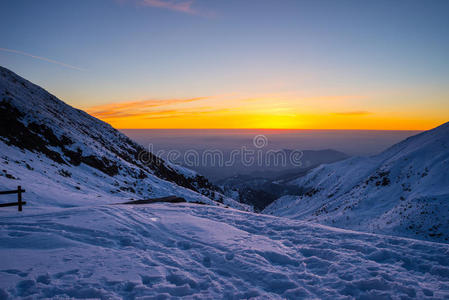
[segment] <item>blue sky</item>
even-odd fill
[[[174,1],[165,0],[31,1],[16,0],[0,2],[0,64],[39,84],[70,104],[85,109],[118,103],[154,100],[187,99],[197,97],[211,97],[204,103],[193,103],[176,109],[204,112],[205,108],[232,109],[225,114],[249,114],[249,108],[242,101],[249,98],[262,99],[258,115],[274,109],[279,109],[297,117],[297,121],[287,122],[287,127],[310,127],[314,124],[300,121],[322,114],[368,112],[348,121],[331,118],[325,125],[338,128],[346,124],[369,124],[388,119],[401,114],[396,122],[410,122],[410,129],[424,129],[443,121],[449,116],[449,1],[292,1],[282,0],[214,1],[210,0]],[[25,55],[23,53],[48,59],[54,62]],[[152,123],[142,123],[142,127],[152,127]],[[269,103],[284,103],[279,108]],[[165,107],[164,111],[174,111],[173,107]],[[341,100],[331,103],[324,98]]]

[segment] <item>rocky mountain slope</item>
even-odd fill
[[[0,190],[15,188],[20,185],[27,190],[26,195],[30,205],[75,206],[88,203],[117,202],[129,199],[140,199],[172,195],[180,196],[187,200],[217,205],[226,205],[247,209],[247,207],[220,194],[216,187],[195,172],[179,166],[167,163],[148,152],[141,146],[107,124],[89,115],[66,104],[39,87],[0,66]]]
[[[277,200],[264,210],[265,213],[293,218],[313,221],[338,227],[364,231],[391,234],[445,242],[449,242],[449,122],[434,129],[409,138],[395,145],[378,155],[366,158],[358,157],[319,167],[306,176],[290,182],[307,191],[301,196],[286,196]]]

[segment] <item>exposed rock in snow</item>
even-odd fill
[[[312,221],[343,228],[372,232],[390,234],[449,243],[449,122],[434,129],[409,138],[395,145],[378,155],[366,158],[358,157],[319,167],[304,177],[291,183],[308,191],[304,195],[295,197],[284,197],[276,201],[263,211],[268,214]]]

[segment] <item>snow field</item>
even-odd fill
[[[422,241],[342,230],[300,221],[261,215],[217,207],[186,204],[154,204],[139,206],[109,205],[58,209],[30,209],[21,214],[15,213],[13,209],[0,212],[0,298],[59,298],[142,299],[188,298],[239,299],[255,297],[264,298],[376,299],[389,298],[397,299],[404,298],[431,299],[449,297],[449,245]]]

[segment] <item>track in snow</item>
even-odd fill
[[[449,297],[449,245],[341,230],[315,224],[215,207],[186,204],[155,204],[140,206],[104,206],[30,211],[12,216],[12,211],[2,211],[0,215],[0,298],[32,297],[119,298],[129,299],[154,296],[165,297],[247,298],[264,296],[272,298],[317,298],[342,299],[355,297],[432,298]]]

